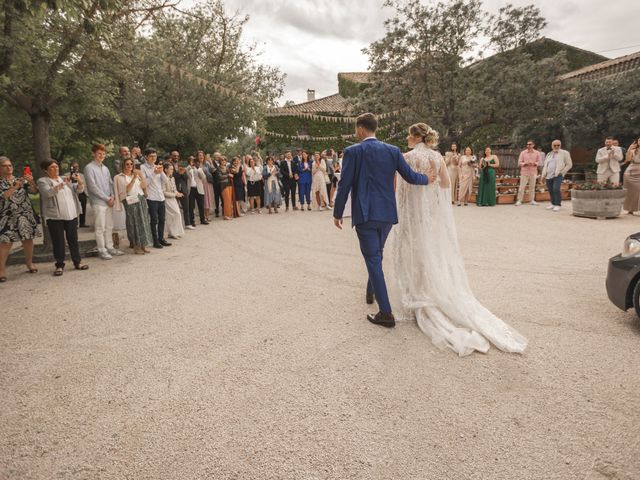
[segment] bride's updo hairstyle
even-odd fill
[[[433,129],[425,123],[416,123],[409,127],[409,134],[414,137],[418,136],[422,138],[422,142],[428,146],[433,147],[437,146],[439,139],[439,134]]]

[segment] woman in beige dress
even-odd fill
[[[460,175],[459,176],[459,189],[458,206],[462,203],[466,206],[468,205],[469,198],[472,192],[474,179],[476,170],[476,158],[473,154],[473,150],[469,147],[464,148],[464,154],[460,157],[459,162]]]
[[[460,155],[458,151],[458,147],[456,143],[452,143],[449,151],[445,155],[445,161],[450,179],[451,184],[452,204],[456,203],[460,205],[459,191]]]
[[[626,192],[623,208],[631,215],[640,210],[640,151],[639,147],[640,141],[639,137],[629,148],[626,157],[626,161],[629,165],[624,174],[624,185]]]
[[[312,203],[313,207],[321,211],[328,208],[329,200],[326,187],[326,181],[328,177],[327,172],[327,167],[325,162],[321,157],[319,152],[314,152],[314,160],[312,166],[312,182],[311,189]]]

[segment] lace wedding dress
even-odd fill
[[[429,336],[435,345],[441,348],[449,347],[462,356],[469,355],[475,350],[485,353],[490,349],[490,342],[503,351],[522,353],[526,347],[527,340],[480,304],[471,291],[459,249],[451,202],[450,183],[446,165],[441,154],[420,143],[406,155],[407,162],[414,170],[425,174],[432,170],[438,172],[437,180],[428,186],[412,186],[398,176],[396,195],[399,222],[392,231],[389,245],[392,264],[390,287],[392,308],[397,319],[415,320],[422,331]]]

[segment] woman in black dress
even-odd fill
[[[241,202],[245,202],[245,185],[244,170],[241,164],[240,157],[238,156],[233,157],[231,171],[233,175],[233,183],[235,198],[235,204],[236,210],[233,215],[241,217],[245,215],[242,213]]]
[[[34,246],[33,239],[39,235],[35,216],[28,193],[37,193],[37,187],[31,174],[30,169],[26,168],[22,178],[16,178],[13,174],[13,166],[9,158],[0,155],[0,284],[7,281],[5,268],[12,244],[19,241],[22,243],[27,268],[29,273],[37,273],[38,269],[33,263],[33,250]]]

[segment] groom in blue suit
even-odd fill
[[[395,327],[395,320],[392,313],[382,268],[383,251],[385,243],[393,225],[398,223],[394,184],[396,170],[409,183],[417,185],[426,185],[430,182],[427,176],[414,172],[406,162],[399,148],[376,140],[377,120],[373,114],[367,112],[356,119],[356,135],[361,143],[348,147],[344,152],[341,176],[334,204],[334,221],[337,228],[342,229],[342,219],[347,199],[350,192],[352,200],[352,223],[356,230],[359,239],[361,251],[366,263],[369,278],[367,283],[366,300],[369,305],[374,302],[374,294],[379,306],[379,314],[366,316],[370,322],[387,327]]]

